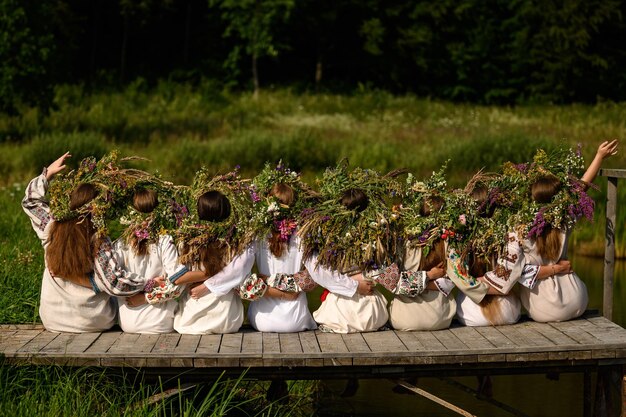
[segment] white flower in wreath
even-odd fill
[[[122,216],[120,219],[120,224],[125,225],[130,225],[131,223],[130,218],[129,220],[126,216]]]
[[[273,203],[270,203],[267,209],[267,212],[270,213],[277,213],[280,209],[279,205],[275,202],[271,202]]]

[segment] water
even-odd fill
[[[582,416],[583,394],[583,375],[577,374],[560,374],[557,380],[552,380],[543,375],[492,376],[494,399],[516,408],[531,416],[549,417]],[[459,416],[419,395],[396,394],[392,390],[394,384],[386,379],[360,380],[360,386],[355,396],[347,398],[339,397],[345,386],[345,381],[324,381],[324,392],[322,396],[319,414],[325,416],[370,416],[391,415],[400,417],[439,416]],[[439,378],[419,378],[417,386],[442,398],[469,412],[481,416],[504,416],[511,415],[502,410],[450,385]],[[578,256],[570,258],[574,269],[587,286],[590,299],[588,309],[594,309],[600,312],[602,308],[603,276],[603,259]],[[626,309],[620,301],[626,299],[626,289],[624,282],[626,275],[626,261],[618,261],[616,265],[614,288],[613,321],[623,326],[626,322]],[[474,376],[453,379],[475,389],[478,381]]]

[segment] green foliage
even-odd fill
[[[48,31],[49,25],[47,21],[51,14],[51,4],[47,2],[32,1],[2,0],[0,4],[0,111],[14,112],[24,105],[31,104],[48,105],[50,87],[49,80],[45,78],[50,75],[48,68],[54,48],[54,39],[52,34]]]

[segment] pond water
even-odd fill
[[[340,396],[345,386],[345,381],[324,381],[322,397],[320,403],[319,416],[373,416],[388,415],[405,417],[432,416],[459,416],[421,396],[393,393],[394,383],[384,379],[362,380],[355,396],[345,398]],[[514,407],[531,416],[560,417],[564,416],[575,417],[582,416],[583,392],[583,374],[560,374],[557,380],[549,379],[544,375],[492,376],[494,399]],[[420,378],[416,385],[474,414],[481,416],[502,416],[511,415],[502,410],[450,385],[445,381],[438,378]],[[602,308],[603,274],[603,259],[578,256],[571,258],[574,269],[588,287],[590,299],[588,309],[597,309],[600,313]],[[614,288],[613,321],[623,326],[626,322],[626,309],[620,301],[626,299],[624,280],[626,276],[626,261],[617,261],[616,266]],[[453,379],[475,389],[478,381],[474,376]]]

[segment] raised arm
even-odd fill
[[[614,140],[610,141],[606,141],[602,142],[599,146],[596,154],[586,171],[581,179],[587,186],[592,183],[595,179],[601,167],[603,161],[607,158],[614,155],[618,153],[618,140]]]

